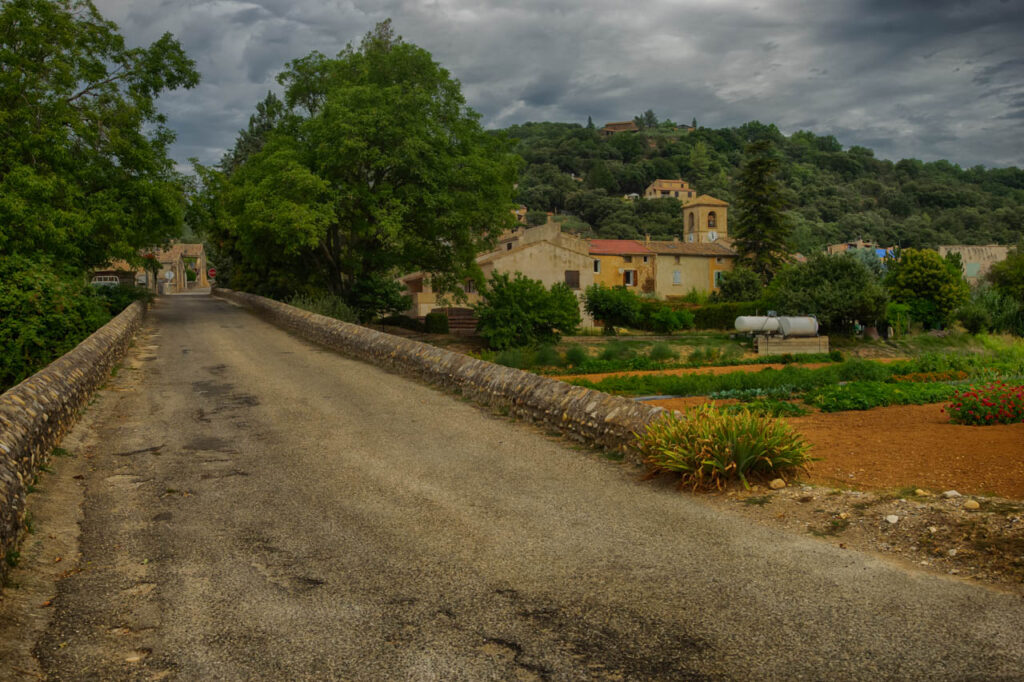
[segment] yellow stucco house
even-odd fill
[[[593,262],[587,240],[561,231],[560,225],[549,219],[546,224],[531,228],[523,227],[504,233],[493,250],[479,255],[476,260],[486,280],[495,272],[510,273],[521,272],[524,276],[540,281],[547,287],[560,282],[564,283],[581,297],[584,290],[595,282]],[[429,273],[417,272],[399,278],[413,302],[407,314],[414,317],[421,317],[437,308],[445,308],[452,305],[467,306],[480,301],[474,280],[468,278],[462,285],[466,301],[456,303],[451,295],[446,296],[432,291]],[[592,323],[581,309],[585,324]]]
[[[592,258],[594,283],[602,284],[609,287],[624,286],[645,293],[655,293],[655,253],[635,240],[593,239],[589,243],[589,253]]]
[[[738,257],[737,253],[723,244],[717,242],[709,243],[687,242],[676,239],[672,241],[652,241],[647,239],[643,245],[655,254],[655,294],[660,298],[685,295],[692,290],[700,292],[711,292],[719,289],[722,273],[732,270]]]
[[[690,187],[687,181],[679,179],[655,179],[645,190],[643,195],[644,199],[674,198],[679,200],[684,203],[692,199],[696,198],[696,191]]]

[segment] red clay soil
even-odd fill
[[[954,489],[964,494],[993,495],[1018,500],[1024,499],[1024,424],[985,426],[950,425],[942,404],[889,407],[832,413],[817,413],[787,420],[812,446],[812,455],[821,460],[811,464],[804,479],[809,483],[831,486],[878,489],[912,487],[937,492]],[[654,401],[648,403],[671,409],[684,409],[699,403],[699,399],[686,398]]]

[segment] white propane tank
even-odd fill
[[[740,332],[753,333],[772,333],[779,330],[779,318],[775,317],[761,316],[738,316],[735,321],[735,329]]]
[[[784,337],[809,337],[816,336],[818,331],[818,322],[815,317],[806,316],[804,317],[779,317],[779,329]]]

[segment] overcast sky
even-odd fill
[[[208,164],[218,161],[268,90],[280,91],[274,79],[285,62],[317,50],[332,56],[386,18],[391,16],[397,34],[426,49],[461,82],[468,104],[481,113],[486,127],[499,127],[530,121],[604,122],[630,119],[650,107],[660,117],[718,128],[756,120],[776,123],[786,134],[802,129],[836,136],[843,145],[865,145],[884,158],[948,159],[961,165],[1024,166],[1024,0],[651,0],[642,3],[607,0],[434,0],[93,0],[106,18],[116,21],[130,45],[149,44],[166,31],[173,33],[196,62],[203,80],[197,89],[163,95],[160,103],[179,139],[171,153],[180,163],[193,156]]]

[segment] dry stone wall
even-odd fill
[[[3,560],[15,549],[24,520],[27,489],[53,449],[75,422],[81,409],[99,386],[107,380],[114,365],[125,353],[141,323],[145,312],[145,304],[135,301],[117,316],[62,357],[0,396],[0,554],[0,574],[6,574],[8,562]]]
[[[213,294],[249,308],[271,321],[306,339],[356,358],[459,394],[483,405],[496,409],[506,409],[511,415],[555,428],[575,440],[600,449],[620,451],[633,460],[637,457],[631,446],[634,432],[642,431],[648,423],[662,413],[662,409],[489,362],[299,309],[280,302],[251,294],[219,288]]]

